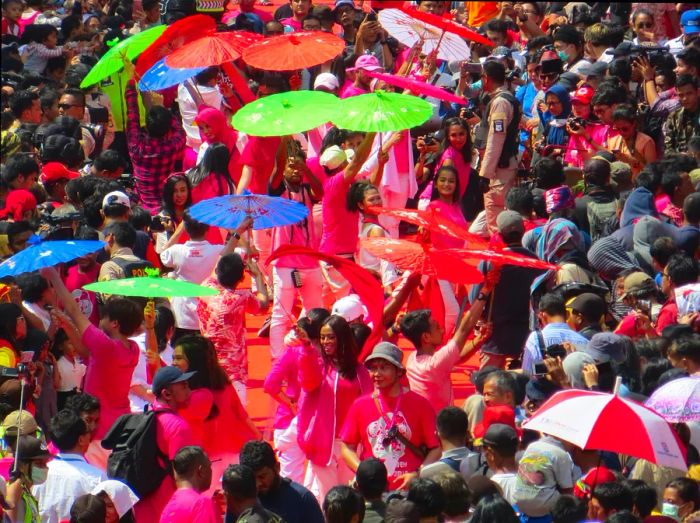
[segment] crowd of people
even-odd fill
[[[678,409],[684,419],[668,420],[687,467],[678,469],[600,448],[581,448],[567,440],[523,427],[554,394],[569,389],[607,393],[641,404],[668,382],[700,379],[700,8],[692,3],[309,1],[197,0],[2,0],[2,122],[0,194],[0,259],[9,260],[42,241],[102,240],[104,248],[65,263],[0,278],[0,511],[4,521],[28,523],[286,522],[659,523],[700,522],[700,385]],[[243,61],[203,68],[175,87],[150,92],[140,83],[139,58],[124,60],[118,71],[85,88],[85,80],[106,51],[135,34],[196,15],[210,17],[219,32],[245,31],[266,39],[297,32],[330,32],[346,43],[337,58],[302,70],[279,72],[255,69]],[[431,103],[431,118],[414,128],[378,133],[339,128],[331,122],[292,136],[249,136],[232,126],[230,118],[250,100],[288,91],[324,91],[343,99],[379,91],[403,92],[377,72],[433,85],[464,103],[407,90]],[[252,194],[291,200],[306,208],[309,215],[297,223],[259,230],[250,216],[229,231],[194,219],[189,208],[214,197]],[[91,292],[84,285],[156,274],[215,290],[207,296],[150,300]],[[449,55],[442,37],[426,52],[432,32],[408,43],[386,12],[445,22],[449,36],[455,27],[469,28],[488,40],[462,42],[464,56]],[[250,418],[248,343],[251,316],[266,318],[258,336],[269,344],[270,368],[256,369],[275,410],[264,420]],[[391,239],[422,246],[426,262],[407,263],[392,252]],[[452,383],[457,366],[468,365],[468,397]],[[620,419],[615,438],[641,438]],[[499,263],[498,254],[550,265]],[[454,250],[477,249],[481,255],[454,259]]]

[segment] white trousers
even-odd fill
[[[322,466],[309,462],[307,467],[303,485],[312,492],[319,502],[321,506],[326,495],[331,488],[337,485],[347,485],[353,479],[354,475],[341,456],[340,450],[341,446],[341,439],[336,439],[334,443],[332,460],[330,464],[326,466]]]
[[[280,473],[282,477],[286,477],[300,484],[303,484],[305,475],[305,466],[306,458],[304,452],[300,449],[297,439],[297,418],[294,418],[289,427],[285,429],[275,429],[273,435],[273,440],[280,465]]]

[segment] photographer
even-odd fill
[[[567,120],[571,113],[571,102],[569,94],[566,88],[559,84],[555,84],[546,91],[544,104],[547,110],[538,109],[540,120],[540,126],[538,135],[543,138],[535,144],[535,149],[536,153],[533,159],[551,155],[558,156],[562,156],[567,148],[569,138],[567,133],[566,126]]]
[[[584,167],[584,163],[595,153],[595,149],[585,137],[588,136],[597,143],[604,143],[608,131],[608,127],[594,120],[592,113],[591,104],[594,94],[594,88],[584,85],[575,91],[571,98],[572,115],[567,119],[566,130],[569,135],[568,148],[564,157],[565,164],[581,169]]]

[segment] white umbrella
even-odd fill
[[[393,37],[406,46],[412,47],[422,38],[424,42],[422,49],[423,54],[428,54],[438,48],[438,58],[447,61],[460,61],[469,60],[471,55],[469,47],[463,38],[452,33],[446,32],[439,28],[416,19],[398,9],[389,8],[379,11],[378,18],[383,28]]]
[[[638,457],[661,466],[665,466],[684,471],[687,470],[684,454],[677,436],[668,422],[651,409],[613,394],[570,389],[558,392],[540,407],[533,417],[523,423],[523,428],[545,433],[571,443],[583,449],[602,450]]]

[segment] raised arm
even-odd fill
[[[75,300],[70,292],[68,291],[58,273],[54,267],[50,267],[41,269],[40,274],[50,282],[55,290],[58,300],[63,306],[65,311],[76,327],[81,336],[91,324],[88,318],[82,312],[78,304]]]
[[[355,155],[352,160],[346,168],[344,172],[344,177],[347,182],[352,183],[359,172],[361,167],[366,161],[369,156],[376,133],[374,132],[368,132],[355,152]]]

